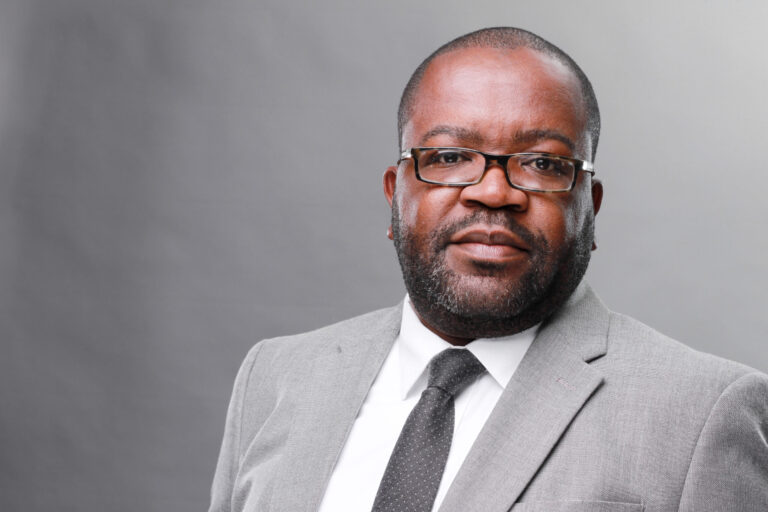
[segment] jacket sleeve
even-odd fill
[[[241,437],[243,406],[255,359],[262,345],[258,344],[249,351],[237,374],[227,414],[224,435],[211,490],[211,503],[208,512],[231,512],[233,486],[239,470],[241,451]]]
[[[742,376],[727,387],[716,402],[701,432],[692,456],[691,462],[683,489],[679,508],[679,512],[727,512],[768,511],[768,376],[756,372]]]

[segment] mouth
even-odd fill
[[[500,263],[526,256],[531,250],[530,246],[516,234],[497,226],[476,225],[455,233],[449,240],[449,247],[453,248],[466,258],[479,262],[496,262]]]

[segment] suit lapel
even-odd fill
[[[446,496],[439,512],[456,512],[468,510],[499,511],[509,510],[534,476],[577,413],[602,382],[602,375],[587,363],[605,354],[609,313],[584,282],[558,313],[543,326],[519,366],[470,451]]]
[[[303,375],[303,393],[287,440],[287,450],[281,472],[277,477],[270,510],[300,511],[318,509],[326,486],[339,455],[365,398],[399,331],[403,304],[387,311],[370,325],[365,332],[349,332],[335,339],[317,342],[317,351],[308,375]]]

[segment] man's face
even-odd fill
[[[392,208],[392,233],[409,295],[419,316],[428,327],[451,342],[460,344],[479,337],[500,336],[518,332],[543,320],[565,301],[585,273],[593,241],[593,220],[602,196],[601,185],[582,172],[572,192],[542,193],[521,191],[508,186],[504,170],[496,164],[489,168],[480,184],[463,187],[446,187],[417,181],[411,158],[384,172],[384,192]],[[412,114],[403,131],[403,148],[426,146],[452,146],[472,148],[488,153],[544,152],[590,160],[584,104],[576,77],[557,61],[530,49],[504,50],[472,47],[441,55],[432,61],[419,85]]]

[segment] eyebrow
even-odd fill
[[[484,142],[484,138],[480,132],[472,129],[447,125],[438,125],[425,133],[420,139],[419,144],[424,145],[429,139],[438,135],[449,135],[458,140],[472,144],[480,144]],[[576,144],[570,138],[558,131],[546,129],[536,129],[534,130],[518,131],[514,136],[512,142],[515,144],[521,144],[537,142],[543,140],[556,140],[561,142],[567,146],[571,152],[576,152]]]
[[[531,130],[516,133],[513,140],[516,144],[531,143],[543,140],[556,140],[561,142],[567,146],[571,152],[576,152],[576,143],[568,137],[560,132],[553,130],[543,129],[545,130]]]
[[[449,135],[459,140],[477,144],[483,142],[483,138],[479,131],[466,128],[447,125],[438,125],[425,133],[419,141],[419,145],[423,145],[431,138],[440,135]]]

